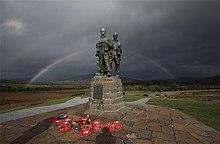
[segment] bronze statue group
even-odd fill
[[[101,35],[99,40],[96,45],[96,57],[98,57],[97,64],[98,71],[97,76],[105,76],[110,77],[111,75],[113,61],[115,64],[115,75],[118,76],[119,74],[120,68],[120,64],[122,51],[120,42],[118,40],[118,34],[116,33],[113,34],[113,39],[108,39],[106,36],[106,31],[103,27],[101,30]]]

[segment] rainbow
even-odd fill
[[[65,60],[70,58],[76,55],[78,55],[84,51],[80,51],[78,52],[77,52],[67,55],[56,60],[50,64],[39,71],[35,76],[30,79],[29,84],[33,83],[35,81],[46,72],[53,67],[58,64]]]
[[[78,52],[77,52],[67,55],[56,60],[44,68],[39,71],[34,77],[30,79],[29,84],[33,83],[35,81],[40,77],[46,72],[53,67],[58,64],[65,60],[70,58],[76,55],[78,55],[84,51],[80,51]],[[170,72],[162,65],[158,62],[152,59],[148,56],[146,55],[136,54],[137,56],[150,62],[156,66],[164,72],[170,77],[174,79],[175,79],[175,76]],[[128,53],[130,53],[129,51]]]
[[[151,58],[145,54],[145,55],[140,54],[136,53],[135,55],[143,59],[148,61],[156,66],[160,69],[170,77],[173,79],[176,79],[174,75],[170,72],[169,71],[168,69],[163,66],[163,65],[156,61]],[[133,55],[135,52],[127,51],[129,53]]]
[[[175,79],[175,77],[172,73],[168,71],[168,69],[163,66],[163,65],[156,61],[152,59],[148,56],[146,55],[142,55],[138,54],[138,56],[142,58],[147,60],[159,68],[164,72],[170,77],[173,79]]]

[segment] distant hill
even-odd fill
[[[95,74],[88,74],[86,75],[81,75],[72,77],[63,81],[64,82],[71,82],[83,80],[87,79],[91,79],[94,75]]]
[[[162,80],[164,81],[171,82],[184,83],[188,83],[205,84],[219,84],[220,82],[220,76],[214,76],[212,77],[198,78],[182,77],[176,79]],[[90,84],[90,79],[95,76],[92,74],[88,74],[90,75],[83,75],[74,77],[70,79],[58,82],[58,83],[75,84],[89,86]],[[130,82],[146,82],[146,80],[137,80],[132,78],[124,77],[119,77],[123,80],[121,81]],[[155,81],[161,81],[159,80],[152,80]],[[150,81],[152,81],[151,79]]]
[[[89,75],[84,75],[76,76],[70,79],[62,81],[56,82],[53,83],[71,84],[74,84],[88,86],[90,85],[90,81],[93,76],[94,78],[94,74],[87,74]],[[139,82],[141,82],[141,80],[138,80],[126,77],[120,77],[122,80],[123,81]]]
[[[187,83],[191,83],[206,84],[220,84],[220,76],[214,76],[210,77],[198,78],[182,77],[177,79],[176,82]]]
[[[69,84],[75,84],[79,85],[88,86],[90,85],[90,79],[95,75],[93,74],[86,74],[88,75],[83,75],[75,76],[73,77],[62,81],[54,82],[52,83],[56,83]]]
[[[144,82],[144,80],[139,80],[131,78],[125,77],[119,77],[123,80],[121,81],[126,81],[130,82],[128,81],[135,82]]]
[[[0,79],[1,84],[2,83],[6,82],[13,83],[28,83],[30,79],[26,78],[19,78],[17,79]]]
[[[173,82],[182,83],[186,83],[207,84],[220,84],[220,76],[211,76],[213,77],[196,78],[186,77],[182,77],[175,79],[170,79],[164,80],[162,81]],[[86,74],[88,75],[83,75],[75,76],[71,78],[64,80],[54,81],[44,82],[47,83],[52,83],[69,84],[76,84],[80,85],[89,86],[90,85],[90,81],[93,76],[94,78],[94,74]],[[30,80],[26,78],[23,79],[9,79],[11,80],[5,79],[0,79],[0,82],[20,82],[27,82]],[[119,77],[125,82],[147,82],[148,80],[138,80],[132,78],[126,77]],[[161,81],[159,80],[150,80],[148,81]]]

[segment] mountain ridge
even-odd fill
[[[182,77],[175,79],[157,80],[138,80],[133,78],[125,77],[119,77],[123,80],[122,81],[132,82],[136,82],[159,81],[175,82],[180,83],[189,83],[212,84],[220,84],[220,75],[215,75],[217,76],[206,77],[198,78],[186,77]],[[88,85],[90,84],[90,80],[93,76],[94,78],[94,74],[88,74],[84,75],[74,76],[73,77],[68,79],[57,81],[39,82],[40,83],[51,83],[68,84],[73,84]],[[17,79],[0,79],[0,82],[29,82],[29,79],[27,78],[21,78]]]

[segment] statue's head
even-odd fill
[[[116,40],[118,39],[118,33],[115,32],[113,35],[113,39]]]
[[[103,27],[101,30],[101,34],[102,36],[106,34],[106,31]]]

